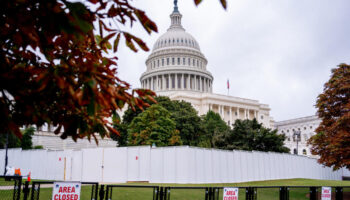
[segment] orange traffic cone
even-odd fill
[[[31,172],[29,172],[27,180],[29,183],[31,180]]]

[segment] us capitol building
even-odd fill
[[[177,6],[177,1],[175,0],[174,10],[170,16],[171,20],[171,24],[167,31],[155,42],[152,52],[146,60],[147,71],[142,74],[140,79],[142,88],[146,88],[155,91],[158,96],[167,96],[173,100],[183,100],[191,103],[193,107],[197,110],[199,115],[204,115],[210,110],[220,114],[222,118],[228,125],[232,125],[236,119],[253,119],[255,118],[267,128],[274,128],[273,121],[269,114],[270,110],[269,105],[258,103],[260,101],[218,94],[213,93],[212,88],[214,78],[207,68],[208,61],[202,53],[198,43],[195,38],[185,31],[181,24],[182,15],[180,13]],[[41,145],[45,149],[61,150],[66,149],[97,148],[97,146],[94,141],[89,141],[86,139],[79,140],[76,143],[72,140],[61,140],[58,136],[54,135],[50,127],[44,126],[37,130],[33,137],[33,146]],[[114,147],[118,144],[109,138],[99,139],[99,147]]]
[[[141,76],[140,80],[142,88],[154,90],[158,96],[167,96],[173,100],[183,100],[191,103],[193,107],[197,110],[199,115],[205,114],[210,110],[220,114],[222,118],[227,124],[232,125],[236,119],[256,119],[266,127],[273,128],[273,121],[269,113],[270,109],[268,105],[259,103],[260,101],[218,94],[213,93],[212,87],[214,78],[207,68],[208,61],[201,51],[198,43],[194,37],[185,31],[181,23],[182,16],[179,11],[176,0],[174,2],[174,9],[170,16],[171,20],[171,24],[166,33],[159,37],[155,43],[152,52],[146,60],[147,69]]]

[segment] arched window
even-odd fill
[[[180,58],[177,59],[177,64],[180,65]]]
[[[183,65],[187,64],[186,63],[186,59],[184,57],[183,59]]]
[[[159,67],[160,63],[159,58],[157,61],[157,67]]]
[[[191,65],[191,62],[189,57],[188,60],[188,65]]]
[[[169,65],[169,61],[170,61],[168,57],[167,59],[167,65]]]
[[[164,66],[164,59],[162,59],[162,66]]]
[[[175,58],[172,58],[172,65],[175,65]]]
[[[297,149],[294,148],[293,153],[296,154],[297,154]]]
[[[307,155],[307,153],[306,149],[303,149],[303,155]]]

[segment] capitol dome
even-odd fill
[[[207,64],[207,60],[200,50],[199,44],[193,36],[186,32],[181,23],[182,16],[178,10],[177,1],[174,1],[175,5],[174,10],[170,16],[171,20],[171,24],[166,33],[159,37],[153,47],[152,52],[146,61],[147,70],[141,76],[140,80],[143,88],[150,89],[160,94],[163,92],[183,90],[184,91],[206,92],[211,93],[212,89],[213,77],[210,72],[206,70]]]

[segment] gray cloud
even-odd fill
[[[208,69],[214,75],[214,93],[227,94],[226,85],[226,80],[230,78],[230,95],[259,100],[262,103],[270,104],[271,110],[271,115],[277,121],[314,114],[316,110],[314,106],[317,96],[323,89],[323,85],[329,78],[331,69],[342,62],[349,63],[350,53],[350,28],[348,19],[350,19],[350,2],[346,0],[310,0],[306,1],[286,0],[243,0],[229,1],[227,11],[223,10],[218,1],[204,1],[197,9],[191,1],[179,0],[179,9],[183,16],[183,27],[196,38],[200,45],[202,51],[208,60]],[[156,39],[165,32],[170,23],[169,16],[172,10],[172,1],[147,0],[149,1],[134,1],[135,5],[145,10],[149,17],[157,23],[159,30],[159,34],[147,35],[140,25],[131,29],[136,35],[144,39],[151,49]],[[117,55],[119,59],[118,73],[121,78],[131,83],[133,87],[140,87],[139,78],[146,68],[145,61],[149,53],[140,51],[135,54],[122,45]]]

